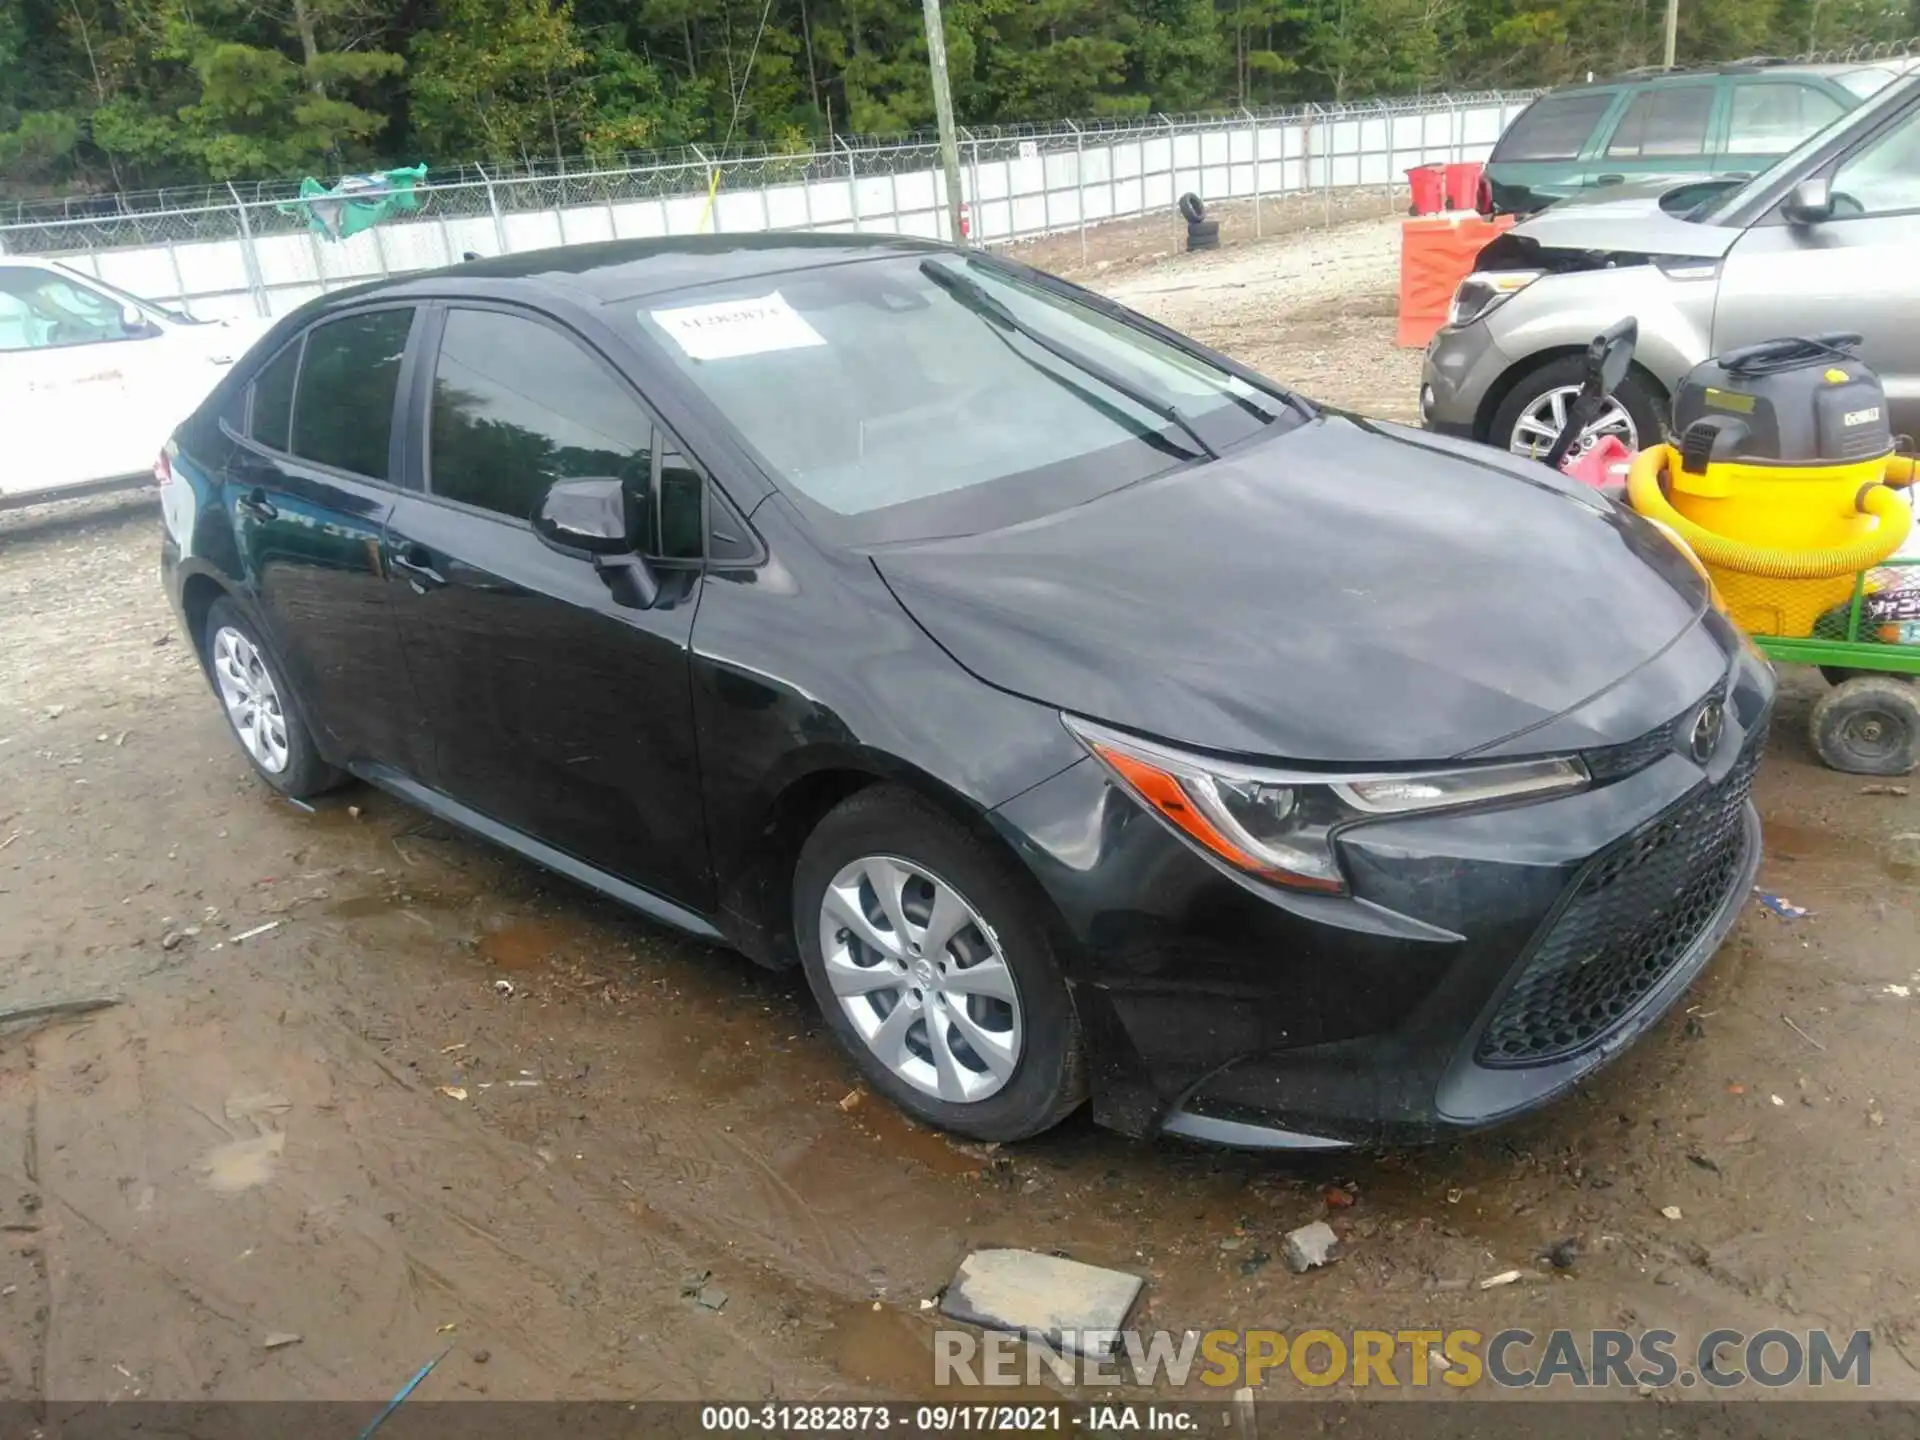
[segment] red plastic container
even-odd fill
[[[1470,211],[1477,209],[1478,189],[1484,167],[1479,163],[1449,163],[1444,168],[1445,207],[1452,210]]]
[[[1405,172],[1411,191],[1411,213],[1416,216],[1439,214],[1444,207],[1446,166],[1435,163],[1413,167]]]

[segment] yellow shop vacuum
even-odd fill
[[[1809,636],[1819,616],[1852,595],[1857,574],[1899,551],[1913,524],[1912,508],[1900,491],[1912,482],[1912,457],[1896,454],[1884,391],[1878,376],[1852,353],[1860,336],[1830,334],[1770,341],[1727,352],[1696,367],[1682,382],[1673,401],[1672,432],[1676,441],[1640,452],[1629,475],[1629,499],[1634,509],[1678,532],[1708,569],[1733,619],[1751,634]]]

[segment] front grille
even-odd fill
[[[1626,777],[1681,749],[1683,724],[1690,721],[1704,704],[1711,701],[1726,701],[1727,683],[1723,678],[1702,698],[1674,717],[1633,740],[1582,752],[1582,758],[1594,783],[1601,784]]]
[[[1626,1019],[1699,940],[1741,879],[1748,854],[1744,811],[1764,743],[1765,723],[1755,726],[1735,767],[1718,785],[1701,789],[1589,863],[1558,915],[1547,924],[1479,1042],[1478,1061],[1489,1066],[1535,1065],[1568,1057],[1599,1041]]]

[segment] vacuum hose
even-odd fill
[[[1859,511],[1876,519],[1875,530],[1851,544],[1819,551],[1781,550],[1729,539],[1690,520],[1672,506],[1662,486],[1663,471],[1678,469],[1681,457],[1671,445],[1655,445],[1637,454],[1628,475],[1628,497],[1633,510],[1679,534],[1704,563],[1737,573],[1781,580],[1821,579],[1854,573],[1881,563],[1901,548],[1913,524],[1913,510],[1894,492],[1914,482],[1914,459],[1909,456],[1893,456],[1888,459],[1883,483],[1865,486],[1855,502]]]

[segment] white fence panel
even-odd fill
[[[458,262],[466,253],[491,254],[615,240],[792,230],[946,237],[945,185],[934,146],[918,141],[746,159],[685,160],[656,167],[473,179],[422,187],[423,210],[336,243],[300,227],[284,202],[212,191],[190,208],[20,220],[0,225],[0,251],[57,255],[129,291],[206,316],[281,314],[330,288]],[[972,238],[984,244],[1037,236],[1171,209],[1179,195],[1192,191],[1208,202],[1404,183],[1404,172],[1417,164],[1481,160],[1532,95],[1481,96],[1185,119],[1150,117],[1129,127],[962,135],[962,197]],[[709,199],[715,163],[721,183]]]

